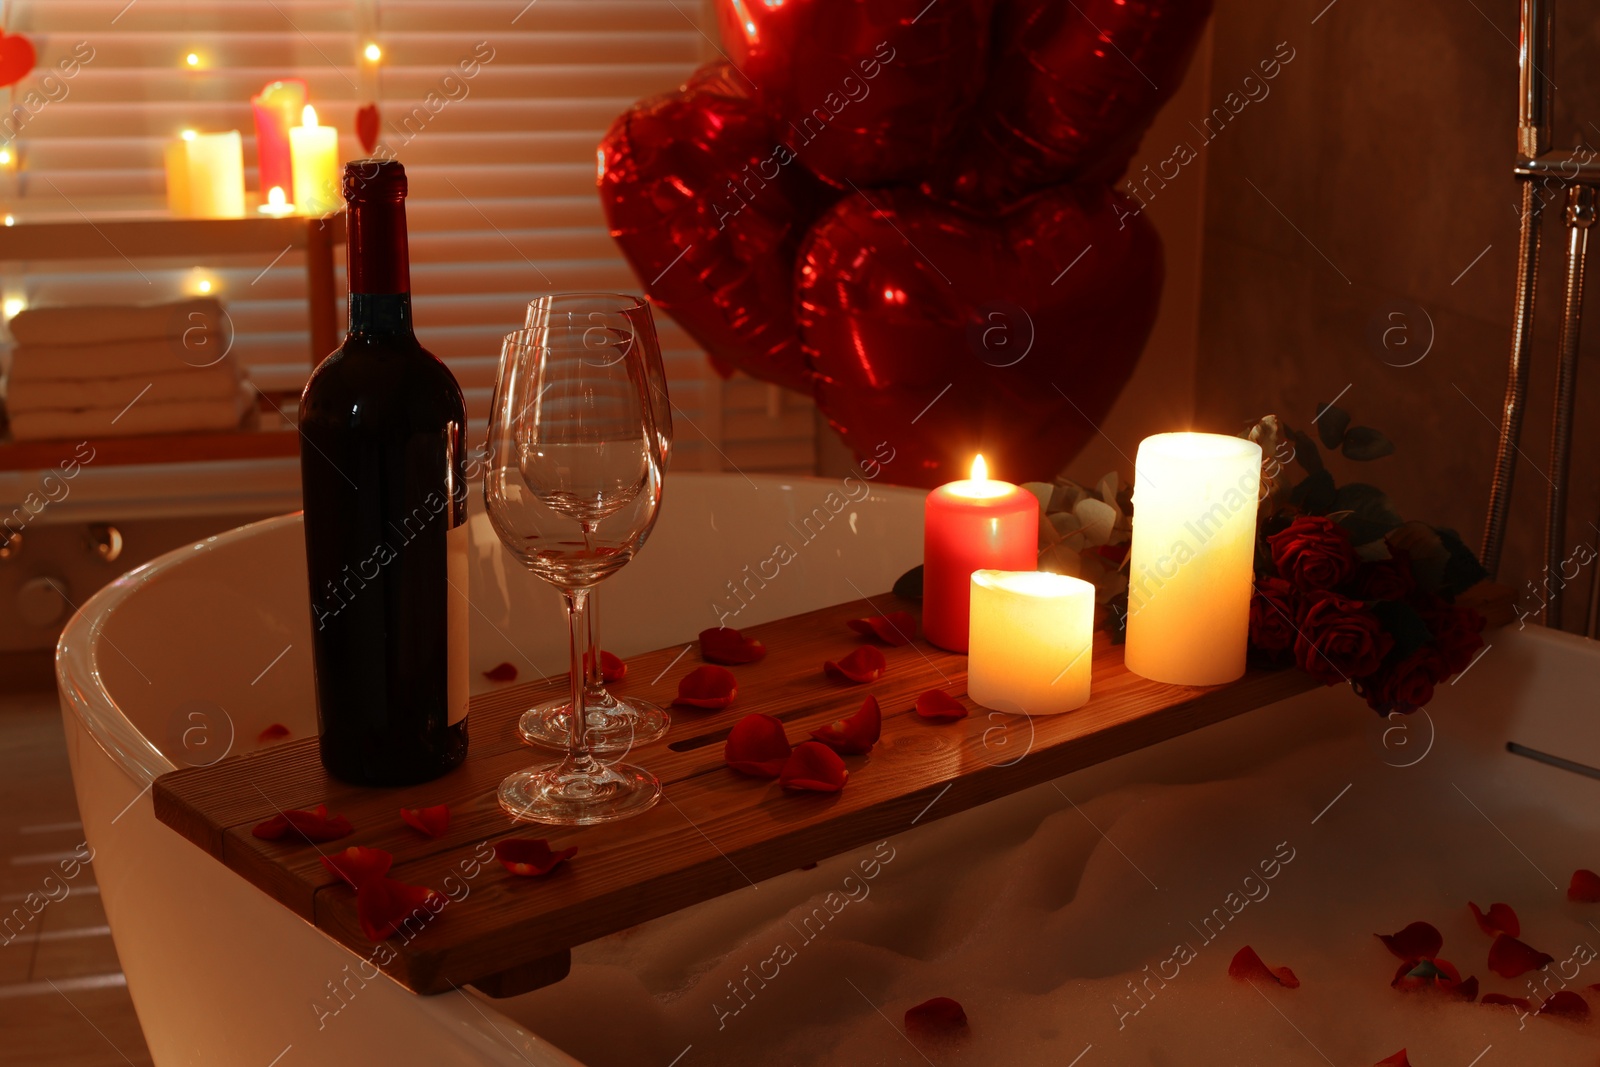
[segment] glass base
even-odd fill
[[[587,741],[591,751],[597,755],[624,753],[635,747],[653,743],[665,737],[671,722],[669,714],[657,705],[640,699],[619,699],[602,689],[586,695]],[[570,732],[570,700],[557,700],[538,705],[525,712],[519,720],[519,733],[528,743],[565,752],[568,748]]]
[[[655,805],[661,796],[661,784],[652,774],[636,766],[624,764],[605,765],[588,759],[587,766],[568,760],[552,766],[521,771],[504,778],[499,789],[499,801],[503,810],[514,819],[553,825],[589,825],[615,821],[643,813]]]

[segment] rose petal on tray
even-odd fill
[[[352,887],[358,889],[364,884],[384,877],[392,866],[393,854],[381,849],[358,846],[351,846],[337,852],[321,857],[321,863],[328,872],[342,879]]]
[[[312,842],[327,842],[347,836],[354,831],[352,825],[344,816],[330,816],[325,804],[318,804],[313,810],[291,809],[257,824],[252,831],[253,836],[261,839],[274,840],[286,837],[292,831],[302,839]]]
[[[489,681],[497,683],[511,682],[517,680],[518,672],[516,666],[508,662],[501,662],[495,666],[482,672],[483,676]]]
[[[969,713],[965,706],[942,690],[930,690],[918,695],[915,706],[916,715],[926,720],[936,722],[946,722],[955,721],[967,717]]]
[[[877,680],[885,671],[887,663],[883,653],[876,647],[871,645],[863,645],[838,661],[829,660],[824,663],[824,668],[827,674],[835,679],[860,684],[864,684]]]
[[[1520,920],[1510,905],[1501,902],[1493,903],[1485,913],[1475,903],[1469,902],[1468,906],[1481,930],[1492,938],[1502,933],[1517,937],[1520,933]]]
[[[1410,1062],[1407,1056],[1407,1050],[1403,1048],[1394,1054],[1376,1063],[1373,1067],[1411,1067]]]
[[[1251,945],[1244,945],[1235,955],[1229,965],[1228,972],[1230,977],[1243,981],[1268,980],[1286,988],[1294,989],[1300,987],[1300,982],[1291,969],[1284,967],[1274,969],[1268,968]]]
[[[881,615],[848,620],[847,625],[862,636],[873,637],[889,645],[898,647],[910,644],[917,632],[917,620],[911,613],[903,610]]]
[[[1443,939],[1437,928],[1426,922],[1416,921],[1392,935],[1375,934],[1395,956],[1403,960],[1414,960],[1435,957],[1442,947]]]
[[[737,681],[732,672],[721,666],[708,665],[695,668],[680,680],[677,694],[672,703],[678,706],[686,706],[707,709],[720,709],[728,707],[737,696]]]
[[[289,728],[280,723],[272,723],[263,729],[258,735],[257,740],[258,744],[267,744],[288,738],[291,734]]]
[[[559,850],[552,850],[546,839],[508,838],[496,842],[494,849],[496,857],[510,873],[524,877],[536,877],[545,875],[565,861],[576,855],[578,847],[574,846]]]
[[[400,817],[407,825],[431,838],[440,838],[448,831],[450,814],[448,805],[442,804],[419,809],[407,808],[400,809]]]
[[[356,908],[358,920],[368,940],[379,941],[386,940],[410,920],[422,926],[445,905],[446,897],[431,888],[411,885],[384,876],[367,882],[357,890]]]
[[[1570,901],[1584,903],[1600,903],[1600,874],[1588,869],[1576,869],[1573,874],[1566,894]]]
[[[967,1017],[961,1004],[954,999],[942,996],[933,998],[907,1009],[904,1015],[905,1029],[910,1033],[935,1034],[947,1034],[965,1029],[968,1025]]]
[[[602,650],[600,654],[601,670],[601,678],[603,683],[608,684],[619,682],[626,676],[627,666],[624,661],[612,653]],[[584,653],[585,672],[589,670],[592,663],[592,656],[588,653]]]
[[[1551,1015],[1579,1020],[1586,1020],[1591,1012],[1589,1006],[1581,995],[1570,990],[1562,990],[1553,994],[1544,1001],[1534,1014],[1539,1015]]]
[[[864,700],[859,710],[848,718],[839,720],[812,732],[812,739],[827,745],[842,755],[862,755],[868,753],[881,736],[881,710],[876,698],[869,695]]]
[[[842,789],[849,774],[841,757],[829,747],[815,741],[805,741],[795,747],[780,771],[779,781],[784,788],[803,791],[837,792]]]
[[[1502,933],[1496,937],[1488,952],[1488,967],[1496,974],[1505,978],[1513,978],[1532,970],[1538,970],[1553,961],[1553,957],[1537,950],[1512,936]]]
[[[1531,1002],[1524,998],[1513,997],[1498,993],[1487,993],[1478,1002],[1484,1005],[1499,1006],[1511,1006],[1524,1013],[1532,1012]]]
[[[787,739],[783,723],[768,714],[748,714],[734,725],[725,744],[725,761],[729,767],[740,773],[755,777],[775,778],[779,776],[793,749]]]
[[[766,647],[761,641],[743,636],[739,630],[725,627],[702,630],[698,635],[701,657],[709,663],[728,665],[743,665],[758,661],[766,655]]]

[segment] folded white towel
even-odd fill
[[[85,305],[47,306],[23,309],[9,321],[10,332],[19,345],[90,345],[121,341],[181,338],[188,331],[204,327],[213,339],[219,337],[225,318],[221,304],[214,298],[204,297],[164,303],[137,305]]]
[[[122,376],[78,381],[55,379],[25,379],[8,382],[5,405],[12,415],[33,410],[109,407],[120,408],[142,393],[141,402],[166,403],[205,399],[230,399],[237,391],[241,380],[236,364],[229,360],[214,366],[167,373]]]
[[[11,384],[44,381],[86,381],[157,374],[166,374],[217,366],[236,367],[232,354],[224,356],[228,340],[214,333],[191,334],[188,344],[183,338],[152,339],[85,345],[22,345],[12,349],[9,376]],[[197,343],[203,335],[205,343]]]
[[[17,441],[86,438],[238,429],[246,415],[254,410],[254,390],[246,384],[238,387],[231,397],[157,403],[148,402],[148,394],[129,404],[117,407],[95,407],[78,410],[62,409],[31,410],[10,414],[11,437]]]

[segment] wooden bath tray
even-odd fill
[[[571,947],[1089,766],[1306,691],[1316,684],[1298,670],[1252,671],[1230,686],[1191,688],[1149,682],[1125,669],[1121,647],[1096,634],[1090,704],[1070,714],[1029,718],[986,712],[965,700],[966,658],[918,642],[884,650],[890,667],[876,683],[857,686],[832,681],[821,667],[862,643],[846,620],[918,606],[885,594],[750,628],[770,651],[760,663],[735,668],[739,697],[726,711],[675,710],[667,742],[637,749],[628,757],[661,777],[665,798],[649,813],[621,823],[573,829],[514,823],[497,806],[496,787],[508,773],[553,758],[520,742],[514,726],[524,708],[565,692],[565,677],[497,690],[472,701],[470,757],[461,767],[433,783],[398,789],[362,789],[328,778],[319,761],[316,738],[297,739],[241,758],[166,774],[153,785],[156,816],[289,908],[414,992],[435,995],[469,983],[492,995],[514,995],[565,976]],[[856,709],[868,693],[878,697],[884,714],[882,739],[867,757],[846,757],[850,781],[839,794],[785,793],[776,783],[739,776],[723,765],[723,742],[734,721],[758,711],[784,719],[791,742]],[[377,947],[359,931],[352,891],[322,868],[318,848],[330,852],[351,845],[377,846],[395,854],[393,877],[448,893],[451,901],[409,942],[399,934]],[[635,657],[615,691],[668,705],[683,674],[701,663],[697,645],[683,644]],[[325,845],[256,840],[251,827],[283,810],[320,804],[351,819],[356,833]],[[554,848],[577,845],[576,858],[542,879],[510,876],[489,854],[493,840],[508,836],[545,837]],[[955,723],[929,724],[911,711],[916,695],[934,687],[958,696],[973,713]],[[442,804],[452,808],[449,834],[431,841],[400,822],[399,808]]]

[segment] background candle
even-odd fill
[[[183,142],[187,151],[187,190],[190,215],[205,218],[243,217],[245,210],[242,139],[238,130],[213,134],[198,134]]]
[[[291,128],[289,132],[293,167],[293,202],[301,215],[322,215],[337,209],[341,203],[340,172],[337,156],[337,132],[334,128],[319,125],[314,107],[306,105],[303,110],[303,125]]]
[[[188,182],[188,140],[194,135],[190,133],[188,137],[170,142],[164,148],[167,203],[169,211],[174,217],[186,217],[190,215],[191,205]]]
[[[259,188],[264,194],[274,186],[290,191],[293,187],[289,130],[301,117],[307,101],[307,87],[303,80],[287,79],[267,84],[251,101],[256,133],[259,180]]]
[[[1073,577],[1036,571],[1014,572],[986,569],[974,571],[970,581],[970,640],[967,693],[978,705],[1003,712],[1056,715],[1085,705],[1090,695],[1095,590],[1092,584]]]
[[[1128,669],[1151,680],[1184,685],[1214,685],[1238,679],[1245,669],[1260,474],[1262,455],[1259,445],[1241,438],[1210,434],[1170,433],[1147,437],[1139,446],[1135,467],[1126,656]]]
[[[962,653],[968,650],[970,581],[973,571],[986,568],[1015,571],[1036,569],[1039,515],[1038,499],[1031,493],[1007,482],[989,480],[981,455],[974,459],[971,480],[951,482],[930,492],[925,505],[923,630],[929,641],[948,650]]]

